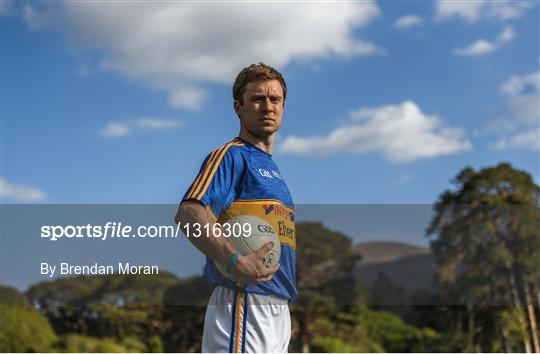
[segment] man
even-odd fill
[[[262,218],[272,225],[280,239],[281,247],[280,260],[268,269],[264,266],[263,258],[274,245],[271,241],[255,252],[244,256],[240,255],[225,237],[187,237],[207,257],[203,276],[214,289],[206,312],[202,348],[202,352],[287,352],[290,337],[291,325],[288,303],[296,296],[294,207],[291,195],[271,155],[276,132],[281,126],[287,91],[285,82],[281,74],[271,67],[262,63],[244,68],[238,75],[233,86],[234,109],[240,121],[240,131],[239,136],[223,146],[211,152],[204,162],[197,177],[186,193],[181,203],[175,220],[182,225],[210,225],[203,230],[213,230],[213,226],[239,215],[252,215]],[[226,269],[233,276],[234,280],[224,276],[217,268],[216,264]]]

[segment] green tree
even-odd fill
[[[117,353],[126,352],[147,352],[147,347],[138,340],[132,337],[124,338],[120,340],[111,337],[101,338],[96,338],[75,334],[67,334],[61,338],[57,346],[60,352],[72,353],[83,352],[97,353],[102,352],[119,352]]]
[[[15,289],[10,287],[0,286],[0,293],[1,297],[0,308],[0,352],[51,352],[55,343],[57,338],[48,320],[26,302],[24,295],[19,292]]]
[[[14,288],[9,286],[0,286],[0,304],[17,305],[28,306],[30,305],[25,295]]]
[[[297,335],[292,344],[293,350],[305,352],[309,351],[309,343],[317,333],[315,320],[320,318],[329,317],[340,311],[355,311],[357,306],[362,304],[361,295],[361,290],[355,279],[354,272],[356,262],[360,258],[353,252],[351,240],[342,233],[325,228],[320,222],[301,222],[296,225],[297,239],[297,286],[300,295],[291,310],[297,330]]]
[[[164,296],[169,288],[178,284],[182,281],[171,273],[163,272],[157,275],[150,277],[142,275],[129,275],[85,276],[59,279],[51,282],[43,282],[29,289],[27,295],[31,302],[48,317],[56,332],[61,335],[72,334],[78,334],[84,337],[113,338],[116,345],[131,337],[141,338],[143,343],[147,347],[142,351],[151,351],[163,346],[161,339],[165,325],[161,322],[164,304]]]
[[[440,334],[431,328],[417,328],[402,321],[400,317],[383,311],[367,311],[362,318],[365,327],[366,327],[369,338],[381,344],[386,352],[430,352],[439,350],[440,342]]]
[[[502,348],[516,350],[527,350],[531,342],[537,348],[535,311],[527,311],[531,338],[521,338],[523,346],[519,348],[512,347],[513,340],[510,336],[523,335],[523,329],[510,328],[504,320],[510,313],[515,314],[516,321],[523,317],[511,308],[516,308],[518,312],[533,307],[532,289],[538,289],[540,278],[540,214],[539,203],[540,189],[526,172],[515,170],[510,164],[502,163],[495,167],[486,168],[476,171],[471,168],[465,168],[456,177],[454,190],[447,190],[441,196],[435,207],[435,215],[427,231],[428,236],[432,238],[431,247],[439,265],[438,280],[439,290],[461,307],[453,320],[460,322],[455,328],[456,333],[463,330],[466,335],[466,351],[494,351]]]
[[[370,288],[369,304],[371,308],[390,312],[399,316],[403,316],[406,310],[406,307],[408,303],[408,296],[406,291],[402,287],[395,285],[383,270],[377,274],[377,277]]]
[[[205,280],[199,277],[194,277],[185,280],[169,288],[164,295],[164,306],[161,319],[163,337],[167,339],[164,344],[165,351],[170,352],[200,352],[201,348],[204,320],[206,306],[210,297],[212,289]]]

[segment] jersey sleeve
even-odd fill
[[[216,218],[231,204],[240,190],[245,174],[246,164],[240,153],[235,153],[229,146],[224,146],[213,151],[207,156],[203,163],[197,176],[184,196],[183,201],[193,200],[201,202],[204,206],[209,207]]]

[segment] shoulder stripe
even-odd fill
[[[197,184],[197,185],[192,193],[190,194],[189,199],[194,199],[195,197],[199,192],[201,187],[202,187],[203,183],[207,178],[208,175],[212,169],[216,161],[219,157],[222,150],[224,150],[225,146],[224,146],[215,150],[214,149],[215,153],[213,157],[206,166],[204,171],[201,176],[201,178]]]
[[[201,200],[209,186],[216,172],[218,167],[229,148],[233,143],[231,142],[222,147],[218,153],[216,158],[213,163],[211,169],[207,169],[207,174],[210,170],[210,173],[205,175],[203,178],[203,184],[195,191],[193,195],[195,200]],[[202,186],[202,191],[201,189]]]
[[[190,190],[186,199],[192,199],[201,200],[209,185],[211,180],[215,173],[223,157],[230,146],[245,146],[245,144],[238,139],[234,139],[225,145],[217,149],[213,150],[205,166],[204,170],[201,171],[193,184],[192,188]],[[202,193],[200,193],[202,187],[203,189]]]
[[[234,143],[240,144],[237,146],[245,146],[244,142],[240,139],[238,138],[233,139],[231,142]]]
[[[193,192],[198,189],[199,186],[203,176],[212,164],[215,157],[216,156],[219,149],[214,149],[211,153],[207,162],[204,169],[199,173],[188,194],[188,197],[185,199],[189,199],[193,197]]]

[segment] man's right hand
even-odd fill
[[[241,287],[247,284],[256,285],[257,282],[263,282],[270,281],[281,265],[277,261],[275,264],[268,268],[263,264],[264,257],[273,247],[273,242],[268,242],[258,250],[245,256],[240,256],[230,273],[234,278],[237,285]]]

